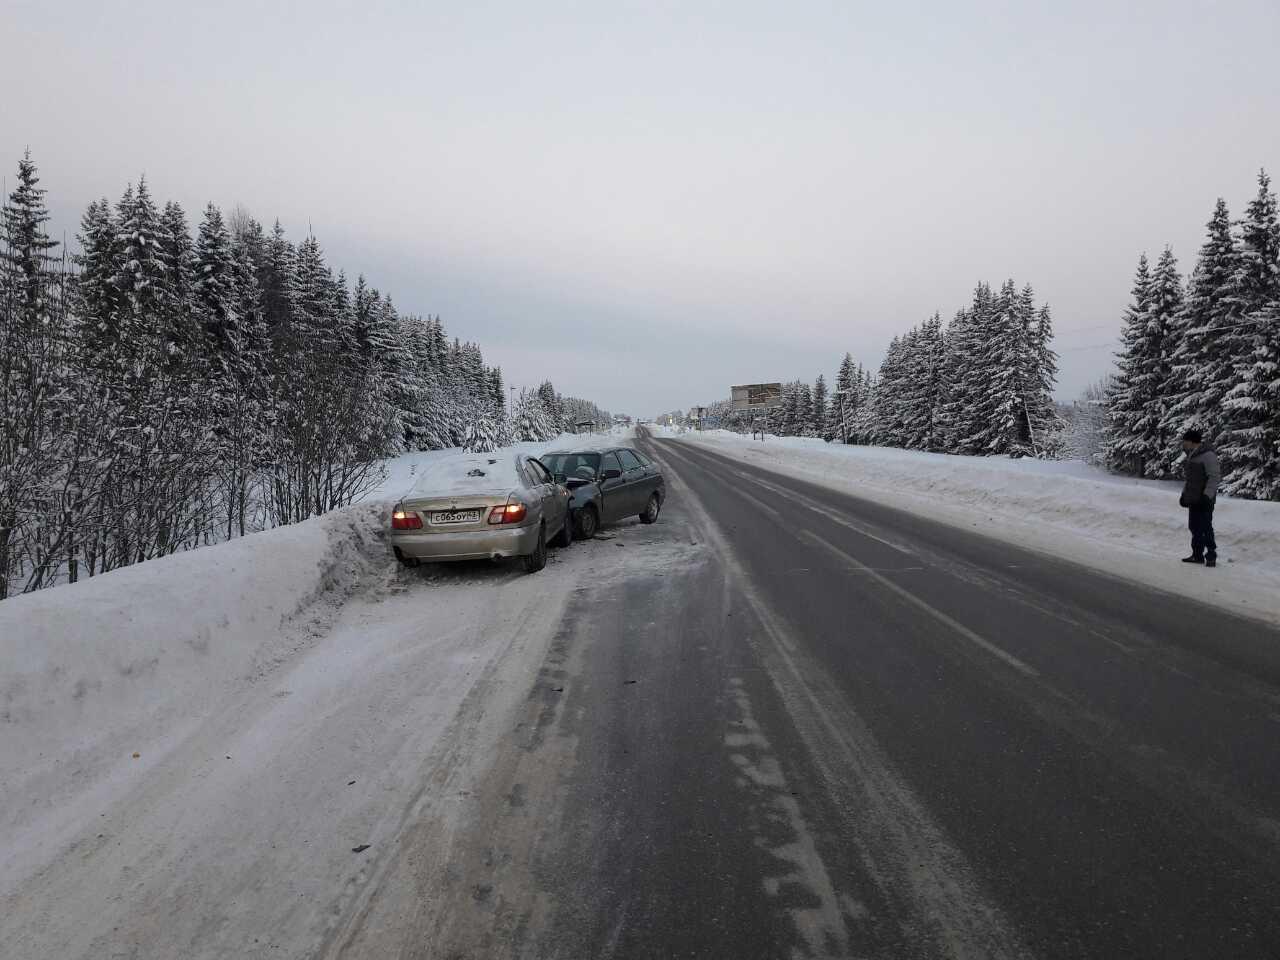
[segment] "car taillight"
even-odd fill
[[[422,529],[422,520],[417,514],[400,510],[395,510],[392,515],[392,528],[398,530],[403,530]]]
[[[489,524],[517,523],[525,519],[527,512],[527,506],[521,503],[513,503],[493,508],[488,520]]]

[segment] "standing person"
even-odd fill
[[[1183,559],[1184,563],[1203,564],[1208,567],[1216,567],[1216,543],[1213,528],[1213,514],[1221,472],[1218,458],[1211,445],[1204,443],[1200,430],[1190,429],[1182,437],[1182,448],[1186,454],[1185,467],[1185,482],[1180,504],[1188,509],[1188,524],[1192,540],[1192,555]]]

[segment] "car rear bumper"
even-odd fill
[[[531,524],[523,526],[499,527],[492,529],[445,532],[392,531],[388,541],[399,556],[428,562],[516,557],[533,553],[537,545],[538,525]]]

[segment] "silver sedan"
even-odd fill
[[[567,547],[572,541],[568,489],[555,482],[550,472],[535,458],[508,452],[485,454],[462,454],[431,462],[412,490],[393,508],[389,538],[396,558],[408,567],[424,562],[521,557],[527,572],[536,572],[546,565],[548,543]]]

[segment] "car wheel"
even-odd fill
[[[546,566],[547,558],[547,545],[544,526],[540,526],[537,543],[534,552],[522,558],[525,571],[529,573],[535,573],[541,570]]]
[[[560,532],[552,542],[552,545],[558,548],[566,548],[570,546],[573,540],[573,521],[571,516],[566,512],[564,523]]]
[[[639,518],[642,523],[651,524],[657,520],[661,508],[660,499],[656,493],[651,495],[644,512],[639,515]]]
[[[578,538],[585,540],[593,538],[599,527],[599,515],[596,508],[593,504],[585,507],[579,513],[577,523]]]

